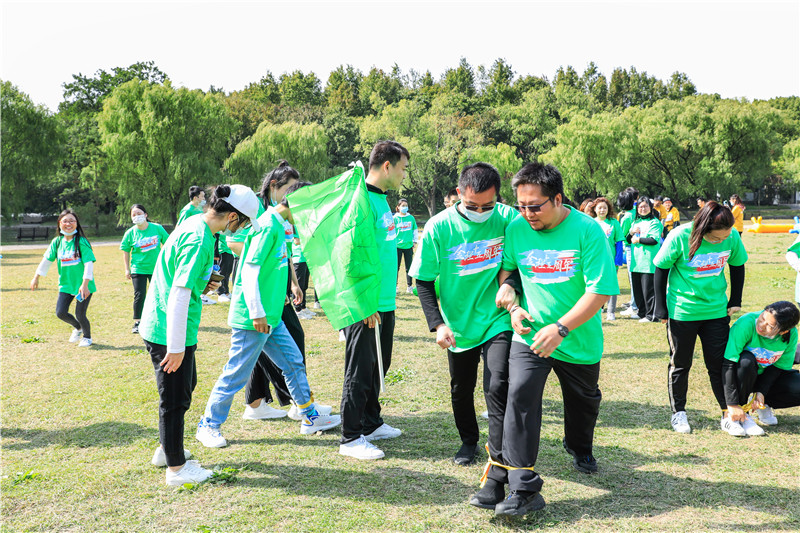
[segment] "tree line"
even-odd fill
[[[54,114],[38,105],[9,81],[2,81],[2,215],[32,211],[53,212],[68,206],[88,206],[94,215],[105,213],[124,221],[131,203],[143,203],[157,220],[173,221],[190,185],[234,182],[258,187],[263,176],[280,159],[287,159],[307,180],[318,181],[342,172],[351,161],[367,158],[371,146],[380,139],[394,139],[406,145],[413,157],[403,193],[415,211],[438,212],[442,196],[455,186],[460,167],[479,160],[494,163],[503,177],[503,198],[513,200],[509,180],[525,161],[550,161],[561,169],[570,197],[612,195],[630,185],[651,195],[664,194],[685,205],[696,196],[725,197],[734,192],[766,191],[770,195],[793,192],[800,175],[800,96],[788,96],[753,102],[699,93],[687,75],[678,71],[665,81],[633,68],[615,68],[609,79],[591,62],[581,74],[571,66],[559,68],[552,78],[516,73],[504,59],[474,69],[464,58],[436,79],[431,73],[372,67],[366,74],[348,64],[337,67],[324,83],[312,72],[295,71],[275,77],[270,71],[241,90],[229,92],[213,86],[206,91],[176,87],[153,62],[142,62],[89,75],[77,74],[63,86],[63,100]]]

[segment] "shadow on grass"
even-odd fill
[[[432,332],[429,336],[419,336],[397,335],[394,336],[394,341],[409,342],[430,342],[435,344],[435,336]]]
[[[665,343],[665,349],[661,351],[640,353],[641,352],[625,352],[603,353],[603,360],[615,360],[638,359],[663,359],[666,364],[669,360],[669,354],[668,347]]]
[[[142,438],[153,438],[153,429],[136,424],[123,422],[101,422],[82,427],[53,430],[10,428],[2,428],[2,438],[20,441],[4,444],[3,448],[13,450],[32,449],[46,447],[50,445],[73,446],[81,448],[92,447],[103,447],[126,446]]]
[[[223,334],[229,336],[230,336],[232,331],[230,327],[212,326],[200,326],[199,331]]]
[[[128,352],[133,351],[142,351],[146,353],[145,344],[139,344],[124,346],[119,346],[103,344],[93,343],[92,348],[94,350],[101,350],[124,351]]]

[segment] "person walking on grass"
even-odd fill
[[[593,212],[596,220],[603,230],[608,240],[610,250],[615,261],[615,267],[622,266],[625,262],[623,248],[624,236],[619,222],[616,220],[613,207],[608,199],[604,197],[600,197],[595,200]],[[617,319],[615,313],[617,302],[617,295],[611,295],[607,307],[607,320],[612,321]]]
[[[656,270],[654,277],[655,289],[655,318],[666,324],[670,353],[667,384],[672,415],[670,420],[672,428],[678,433],[690,433],[691,429],[686,412],[689,373],[691,369],[696,341],[700,337],[704,360],[712,391],[722,412],[727,408],[722,379],[722,366],[729,334],[730,317],[741,309],[747,254],[738,233],[732,231],[733,217],[729,209],[710,200],[696,215],[692,223],[680,227],[670,233],[653,260]],[[727,263],[730,271],[731,286],[730,297],[726,296],[727,284],[724,272]]]
[[[405,262],[406,279],[407,283],[406,293],[413,293],[413,280],[410,271],[413,256],[414,246],[417,242],[417,226],[415,218],[408,213],[408,203],[405,198],[401,198],[398,202],[396,208],[396,212],[393,216],[397,235],[397,254],[398,270],[399,272],[401,259]]]
[[[639,318],[639,322],[655,322],[654,313],[654,277],[655,267],[652,262],[659,248],[663,228],[657,216],[648,197],[642,196],[638,200],[636,209],[637,213],[625,238],[632,248],[631,272],[632,286],[634,297],[639,307],[638,315],[631,315],[631,318]]]
[[[722,417],[721,428],[733,436],[760,436],[766,434],[756,421],[768,426],[777,425],[778,421],[773,412],[773,408],[788,408],[800,405],[800,373],[792,368],[798,341],[797,325],[800,320],[800,312],[792,302],[780,301],[766,306],[763,311],[744,314],[732,325],[723,362],[723,381],[725,397],[727,404],[727,415]]]
[[[618,214],[618,219],[622,232],[623,237],[627,235],[631,227],[636,214],[636,202],[639,196],[638,190],[632,187],[629,187],[619,193],[617,202],[620,210]],[[623,251],[625,255],[625,262],[628,273],[628,277],[630,289],[630,299],[624,310],[620,312],[621,316],[629,317],[638,315],[638,303],[635,299],[633,288],[631,263],[632,261],[632,250],[630,245],[627,241],[623,241]]]
[[[179,226],[169,237],[157,259],[150,289],[147,295],[139,330],[152,361],[159,395],[159,437],[161,445],[154,453],[152,464],[167,467],[165,484],[173,486],[204,481],[212,475],[211,471],[201,467],[197,461],[188,461],[189,453],[184,448],[184,416],[191,404],[191,397],[197,381],[195,358],[198,332],[202,309],[200,296],[204,291],[217,289],[219,283],[210,281],[214,255],[215,234],[222,232],[231,233],[252,225],[257,230],[258,199],[250,189],[241,185],[219,185],[213,191],[208,207],[202,215],[192,217]]]
[[[40,277],[46,276],[53,262],[57,260],[58,280],[58,295],[56,305],[56,316],[74,328],[68,342],[77,343],[79,347],[90,347],[93,343],[90,323],[87,317],[87,310],[93,294],[96,290],[93,271],[95,259],[91,245],[85,235],[75,212],[67,208],[58,216],[57,225],[60,235],[52,240],[30,283],[30,290],[38,289]],[[68,312],[73,299],[77,300],[74,316]]]
[[[183,223],[187,219],[192,216],[203,213],[203,209],[206,204],[205,192],[201,187],[195,186],[191,186],[188,193],[189,197],[189,202],[179,211],[176,227]]]
[[[499,286],[498,279],[506,227],[518,216],[510,207],[496,202],[501,183],[498,171],[488,163],[475,163],[464,168],[459,178],[458,189],[461,200],[452,207],[436,215],[427,222],[419,248],[411,267],[411,275],[417,279],[418,294],[430,331],[436,333],[436,344],[447,351],[452,409],[461,444],[453,460],[457,465],[465,466],[473,463],[478,452],[479,431],[474,405],[474,393],[480,359],[484,360],[483,384],[489,419],[489,453],[496,458],[502,458],[502,435],[508,383],[508,355],[511,336],[511,325],[506,309],[495,304]],[[435,281],[439,277],[438,303]]]
[[[509,357],[509,386],[503,433],[502,462],[493,460],[483,487],[475,497],[495,506],[495,514],[520,516],[542,508],[546,505],[540,493],[544,482],[535,470],[539,450],[544,388],[550,372],[554,371],[560,383],[564,406],[564,448],[572,457],[573,467],[586,474],[597,472],[597,463],[593,455],[593,439],[601,398],[598,382],[603,346],[603,330],[599,311],[611,295],[619,293],[614,265],[603,231],[595,221],[565,204],[562,176],[554,166],[530,162],[516,174],[512,183],[521,217],[511,222],[506,230],[500,282],[517,270],[521,276],[522,294],[520,303],[511,307],[511,322],[514,330]],[[510,495],[504,500],[504,483],[509,485]]]
[[[134,204],[130,212],[132,221],[134,225],[126,231],[120,245],[122,251],[126,278],[132,281],[134,291],[133,306],[133,323],[132,333],[137,334],[147,291],[147,284],[151,280],[157,257],[161,248],[169,236],[165,229],[160,225],[149,220],[146,209],[140,204]]]

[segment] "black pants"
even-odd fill
[[[233,269],[234,258],[233,254],[222,252],[219,254],[220,260],[220,274],[224,277],[217,292],[220,296],[221,294],[230,295],[229,284],[229,278]]]
[[[639,317],[654,320],[655,303],[654,274],[631,272],[632,282],[632,288],[634,293],[634,297],[639,309]]]
[[[342,432],[341,443],[347,443],[356,440],[362,435],[368,435],[384,423],[380,414],[381,408],[378,400],[380,385],[377,360],[377,348],[374,330],[366,325],[361,320],[343,329],[345,337],[345,360],[343,390],[340,410],[342,422]],[[395,311],[380,312],[381,323],[379,329],[384,375],[388,372],[391,361],[395,323]]]
[[[298,282],[298,284],[302,292],[302,302],[298,305],[294,307],[298,312],[306,307],[306,293],[308,288],[310,276],[308,266],[306,262],[301,262],[299,263],[293,263],[295,272]]]
[[[800,406],[800,371],[793,369],[788,371],[780,369],[780,375],[773,383],[765,395],[765,403],[773,408],[788,408]],[[758,390],[758,380],[755,387]]]
[[[86,313],[93,294],[91,294],[81,302],[76,302],[75,316],[69,313],[69,308],[75,296],[64,292],[59,292],[56,305],[56,316],[61,320],[72,326],[75,329],[81,330],[84,338],[91,339],[91,328]]]
[[[502,445],[503,425],[508,389],[508,359],[512,332],[503,332],[491,338],[481,345],[462,352],[455,353],[448,350],[448,359],[451,381],[451,401],[455,421],[462,443],[472,445],[478,444],[479,432],[474,405],[474,391],[477,380],[477,369],[482,356],[484,360],[483,385],[485,398],[489,415],[489,445],[491,457],[499,462],[502,458]]]
[[[195,361],[195,353],[197,345],[186,347],[183,360],[177,371],[170,373],[165,373],[160,365],[167,353],[167,346],[159,344],[151,343],[145,340],[146,349],[150,354],[155,374],[156,382],[159,394],[159,436],[161,445],[165,452],[167,465],[173,467],[185,464],[184,445],[184,416],[191,404],[192,393],[197,383],[197,377]]]
[[[266,353],[262,351],[247,384],[245,389],[246,403],[250,404],[262,398],[268,403],[272,402],[273,398],[270,392],[269,386],[271,382],[275,390],[278,401],[281,406],[289,405],[291,397],[282,372],[269,358]],[[301,353],[305,364],[305,353],[304,332],[291,303],[284,306],[282,320]]]
[[[670,318],[667,323],[667,336],[670,347],[670,359],[668,367],[668,391],[672,412],[685,411],[689,372],[692,364],[696,339],[700,337],[705,364],[713,393],[721,409],[727,409],[722,380],[722,367],[729,334],[730,317],[726,316],[721,318],[697,321],[681,321]]]
[[[503,443],[503,463],[515,467],[534,467],[538,456],[542,414],[542,400],[545,384],[551,370],[555,372],[561,385],[564,407],[564,419],[565,439],[567,446],[579,455],[587,455],[592,453],[594,431],[602,396],[598,386],[600,363],[588,365],[567,363],[550,357],[544,358],[534,354],[528,345],[512,341],[509,358],[509,372],[508,405],[504,422]],[[539,475],[532,470],[509,470],[493,467],[489,476],[504,483],[506,475],[510,490],[540,491],[543,483]]]
[[[133,320],[137,322],[140,321],[146,295],[148,282],[152,279],[152,274],[131,274],[131,278],[134,291],[133,308]]]
[[[231,275],[230,278],[235,285],[236,276],[239,262],[239,258],[238,256],[234,256],[233,258]]]
[[[749,351],[746,350],[740,354],[739,362],[734,362],[723,358],[723,380],[724,392],[727,405],[744,405],[748,402],[749,395],[753,392],[756,381],[758,377],[758,365],[754,355]]]
[[[412,277],[409,275],[411,264],[413,257],[413,248],[409,248],[405,249],[397,248],[397,253],[398,271],[399,273],[401,259],[404,259],[405,263],[406,279],[408,287],[411,287],[413,282]]]

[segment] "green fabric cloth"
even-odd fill
[[[372,208],[364,177],[363,167],[359,164],[346,172],[320,183],[302,188],[287,196],[295,223],[304,246],[304,253],[321,305],[333,327],[338,330],[368,317],[377,311],[383,266],[378,254],[378,244],[376,240],[376,216]],[[396,255],[394,251],[395,266],[391,276],[397,276]]]
[[[62,234],[52,240],[48,249],[44,254],[44,258],[51,262],[56,261],[59,278],[58,291],[73,295],[77,295],[83,282],[84,264],[88,262],[96,262],[91,245],[86,238],[80,238],[80,257],[76,252],[76,243],[78,238],[76,234],[69,242]],[[90,280],[88,284],[89,291],[92,293],[96,292],[96,286],[94,280]]]
[[[231,250],[228,246],[226,240],[226,236],[220,232],[218,242],[218,250],[220,254],[223,253],[232,254]]]
[[[616,271],[603,231],[590,217],[566,205],[569,215],[554,229],[534,231],[523,217],[519,217],[507,227],[503,256],[502,269],[508,271],[519,269],[522,281],[523,296],[520,304],[533,318],[530,332],[523,336],[514,333],[513,340],[531,345],[535,333],[540,329],[557,321],[570,311],[585,293],[615,295],[619,293]],[[550,357],[574,364],[593,364],[600,361],[603,351],[603,334],[600,311],[569,333]]]
[[[166,345],[166,335],[167,325],[166,316],[168,297],[173,286],[189,288],[191,292],[187,318],[186,341],[184,346],[192,346],[196,344],[202,309],[201,295],[208,283],[213,267],[215,239],[203,217],[192,217],[176,228],[167,240],[158,257],[145,302],[139,329],[141,336],[151,343]]]
[[[233,289],[231,304],[228,317],[228,323],[232,328],[254,330],[253,322],[254,318],[247,307],[243,290],[241,274],[244,264],[252,264],[259,265],[258,286],[260,300],[268,324],[274,328],[280,323],[284,304],[286,288],[288,281],[288,264],[283,225],[271,212],[266,212],[257,219],[262,229],[257,232],[250,232],[244,243],[242,264],[237,270],[237,274]]]
[[[144,274],[149,275],[153,273],[157,257],[161,247],[165,243],[169,236],[165,229],[159,224],[152,222],[148,222],[147,228],[143,231],[136,226],[129,228],[125,233],[120,245],[121,250],[130,253],[130,270],[132,274]]]
[[[457,346],[448,348],[454,352],[461,352],[480,345],[503,331],[512,331],[508,311],[496,308],[495,299],[499,287],[497,276],[501,266],[506,228],[519,214],[507,205],[497,204],[491,217],[483,223],[472,222],[460,214],[455,206],[438,213],[426,223],[419,246],[411,265],[410,276],[425,281],[438,280],[441,311],[446,324],[453,332]]]
[[[614,219],[609,219],[601,220],[597,218],[595,220],[603,230],[608,240],[612,257],[616,255],[616,243],[619,242],[624,241],[624,235],[622,231],[620,223]]]
[[[203,213],[202,208],[194,206],[191,202],[184,206],[179,213],[177,224],[178,225],[182,224],[185,220],[192,216]]]
[[[294,244],[292,248],[292,260],[294,264],[305,263],[306,259],[302,249],[302,244],[298,245],[299,244]]]
[[[707,320],[721,318],[727,315],[727,283],[724,272],[725,263],[740,267],[749,259],[738,232],[734,231],[722,243],[712,244],[703,239],[693,258],[689,259],[690,237],[693,226],[692,222],[680,226],[669,233],[654,260],[654,265],[659,268],[670,270],[668,279],[667,302],[669,316],[676,320],[686,321]]]
[[[778,335],[773,340],[760,336],[756,329],[756,323],[761,312],[751,312],[742,316],[732,325],[724,357],[731,361],[738,362],[743,351],[750,351],[755,357],[758,364],[758,374],[762,373],[766,367],[773,365],[777,368],[787,371],[792,369],[798,340],[798,332],[796,327],[790,330],[790,338],[788,342],[783,341],[782,336]]]
[[[631,243],[632,250],[631,271],[638,273],[655,273],[655,268],[653,261],[659,250],[659,244],[648,245],[637,243]],[[635,218],[629,232],[639,230],[639,238],[647,237],[655,239],[659,243],[661,242],[661,236],[663,229],[661,222],[654,218],[643,219]]]
[[[393,214],[397,236],[397,249],[407,249],[412,248],[414,243],[417,232],[417,224],[415,218],[411,215],[407,215],[403,216],[397,213]]]
[[[796,240],[790,245],[787,251],[791,251],[800,256],[800,236],[798,236]],[[798,272],[796,277],[795,296],[795,301],[800,303],[800,272]]]

